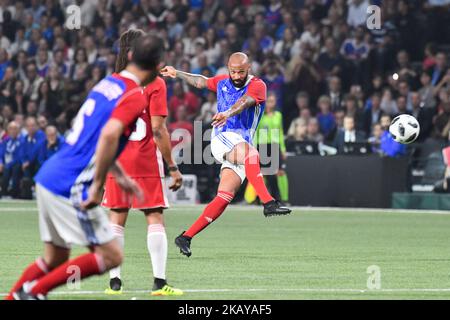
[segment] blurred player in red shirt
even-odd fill
[[[144,88],[144,95],[147,99],[147,106],[135,123],[135,129],[130,136],[126,147],[118,159],[125,172],[141,187],[144,192],[145,201],[140,202],[135,198],[130,198],[125,195],[117,183],[113,175],[107,177],[102,205],[110,209],[110,221],[113,231],[122,247],[124,246],[124,229],[130,209],[138,209],[144,212],[148,224],[147,243],[148,251],[151,259],[154,278],[152,295],[180,295],[184,293],[180,290],[172,287],[166,283],[167,239],[164,225],[163,210],[169,206],[167,199],[164,193],[164,159],[168,165],[173,184],[168,188],[174,191],[178,190],[182,184],[182,177],[171,154],[170,136],[166,127],[166,118],[168,114],[166,84],[162,78],[158,77],[151,83]],[[140,30],[128,30],[120,36],[120,50],[116,67],[116,72],[122,71],[126,65],[127,57],[131,42],[142,36],[144,32]],[[110,287],[104,291],[108,294],[122,294],[122,285],[120,267],[110,270]]]

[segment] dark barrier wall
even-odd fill
[[[407,188],[408,164],[408,159],[381,158],[375,155],[367,156],[333,156],[325,157],[304,155],[288,157],[287,162],[287,173],[289,177],[289,201],[294,205],[353,207],[363,207],[386,208],[391,207],[391,197],[393,192],[405,192]]]

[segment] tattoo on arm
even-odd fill
[[[202,89],[207,87],[206,83],[208,79],[208,78],[202,75],[193,74],[180,71],[177,70],[176,77],[186,81],[189,84],[197,88]]]
[[[244,95],[236,101],[236,102],[231,108],[226,111],[227,116],[230,117],[235,116],[233,115],[239,114],[245,109],[256,105],[256,100],[250,96],[246,95]]]

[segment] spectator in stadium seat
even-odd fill
[[[281,107],[283,103],[283,96],[284,74],[284,68],[278,60],[274,58],[275,59],[267,59],[261,67],[261,78],[267,86],[267,91],[270,91],[276,94],[277,99],[276,106]]]
[[[48,124],[48,119],[43,115],[39,115],[37,119],[38,128],[44,132],[45,132],[46,129],[49,123]]]
[[[344,99],[344,105],[345,115],[353,118],[355,127],[359,131],[363,131],[365,130],[365,126],[364,111],[360,108],[358,104],[359,104],[358,100],[354,95],[350,94],[348,94]]]
[[[4,76],[2,81],[0,81],[0,105],[7,103],[11,104],[12,102],[13,104],[13,95],[14,85],[16,81],[14,70],[13,66],[8,66],[5,71]]]
[[[287,140],[292,141],[307,141],[307,122],[304,118],[299,118],[291,124],[291,127],[287,135]]]
[[[18,197],[19,193],[19,184],[21,173],[20,153],[21,143],[19,135],[20,131],[18,124],[13,121],[8,124],[7,132],[8,136],[0,145],[0,172],[2,172],[2,196],[10,195],[14,198]],[[11,184],[11,190],[8,189]]]
[[[24,176],[24,178],[28,178],[31,179],[37,171],[39,167],[38,164],[38,156],[40,144],[45,140],[45,133],[41,130],[39,128],[37,124],[36,118],[32,117],[27,117],[25,121],[25,126],[27,133],[21,140],[20,155],[20,159]]]
[[[183,33],[183,26],[177,19],[177,17],[174,11],[170,11],[167,13],[166,20],[166,25],[168,32],[168,36],[171,41],[181,38],[181,37]]]
[[[436,62],[432,70],[432,76],[431,83],[434,87],[435,86],[440,82],[445,75],[447,68],[447,61],[446,54],[443,52],[438,52],[436,55],[435,62]]]
[[[255,24],[253,31],[253,35],[251,39],[255,41],[259,46],[260,49],[264,54],[268,52],[273,49],[274,43],[273,39],[265,32],[265,28],[264,25],[260,24]],[[246,40],[243,45],[242,50],[243,51],[245,52],[250,46],[250,40]]]
[[[421,73],[420,78],[421,86],[418,92],[420,96],[421,102],[422,103],[424,108],[428,108],[433,109],[436,107],[436,101],[434,95],[434,88],[431,83],[431,74],[430,70],[423,70]]]
[[[207,100],[202,106],[199,115],[194,119],[197,121],[202,121],[202,123],[203,127],[207,127],[209,128],[212,121],[212,117],[217,113],[217,104],[216,97],[215,93],[210,91],[207,96]]]
[[[320,87],[322,79],[322,75],[318,65],[313,61],[313,50],[306,44],[302,46],[300,55],[293,58],[288,64],[285,75],[286,81],[292,83],[292,90],[297,91],[307,91],[314,102],[318,98],[320,91]]]
[[[8,53],[5,48],[0,48],[0,81],[3,80],[5,72],[7,68],[7,67],[11,65],[11,61],[8,58]]]
[[[320,132],[320,127],[317,118],[313,117],[311,117],[308,122],[307,129],[307,137],[308,141],[321,142],[323,142],[324,138],[324,137]]]
[[[328,88],[326,94],[330,98],[331,106],[331,111],[335,111],[343,108],[343,102],[344,102],[342,90],[341,79],[337,76],[333,76],[328,79]]]
[[[410,86],[414,86],[416,83],[417,79],[417,75],[416,71],[412,68],[408,52],[406,50],[402,50],[397,53],[396,61],[397,63],[395,71],[393,72],[397,73],[400,78],[406,81],[407,81]]]
[[[371,133],[372,129],[373,126],[380,121],[384,113],[382,109],[381,108],[381,97],[379,93],[373,93],[369,101],[369,106],[364,111],[364,128],[367,136]]]
[[[393,97],[392,90],[388,87],[383,90],[381,104],[380,106],[384,113],[389,115],[392,117],[398,113],[397,103]]]
[[[289,27],[284,29],[283,35],[282,39],[277,41],[274,47],[274,54],[276,55],[284,61],[290,61],[292,58],[300,53],[300,43],[298,39],[296,39],[295,29],[293,27]]]
[[[177,118],[178,114],[178,110],[182,105],[186,108],[185,112],[188,120],[192,120],[197,114],[199,107],[199,101],[195,94],[189,91],[185,92],[182,84],[179,80],[175,82],[173,88],[173,96],[169,100],[169,109],[171,113],[171,118],[175,121],[180,120]]]
[[[64,138],[58,134],[58,132],[55,126],[47,126],[45,130],[45,134],[46,138],[40,143],[37,159],[38,165],[39,167],[59,150],[64,142]]]
[[[319,56],[317,61],[320,66],[324,71],[327,78],[333,76],[340,77],[343,70],[344,60],[339,52],[337,47],[336,42],[333,37],[329,37],[325,39],[325,50]]]
[[[351,0],[353,1],[349,1],[348,10],[347,20],[347,24],[352,27],[357,27],[362,25],[366,23],[367,9],[370,4],[369,0]]]
[[[287,135],[294,135],[295,129],[298,125],[299,122],[303,121],[307,124],[308,122],[311,117],[311,112],[309,108],[303,108],[299,110],[299,116],[292,121],[287,132]]]
[[[383,131],[380,123],[375,123],[372,127],[372,133],[368,140],[371,146],[373,154],[374,153],[381,154],[382,152],[380,146],[381,142],[381,138],[383,134]]]
[[[328,96],[324,95],[323,95],[319,98],[318,102],[318,106],[319,112],[317,115],[317,119],[319,123],[320,128],[320,132],[326,137],[331,133],[336,124],[335,123],[335,119],[333,114],[331,111],[331,100]]]
[[[173,147],[181,142],[184,144],[188,144],[192,141],[194,132],[194,128],[191,120],[188,119],[187,109],[184,105],[180,105],[177,109],[177,114],[176,121],[172,122],[168,125],[168,129],[173,139],[171,139],[172,147]],[[181,132],[182,140],[173,140],[175,135],[179,137]],[[178,133],[176,131],[182,129]]]
[[[36,63],[32,62],[31,62],[27,64],[26,69],[26,77],[24,80],[24,92],[26,97],[31,100],[37,100],[38,98],[39,92],[38,94],[39,87],[44,80],[39,75],[38,76]]]
[[[393,118],[402,114],[411,114],[411,111],[407,110],[407,101],[405,96],[399,95],[396,100],[397,110],[397,114],[395,114]]]
[[[432,122],[433,110],[428,108],[423,107],[420,95],[418,92],[412,92],[411,99],[412,97],[412,110],[411,115],[415,117],[419,123],[420,127],[420,133],[417,139],[418,142],[422,142],[429,136],[432,126]]]
[[[346,143],[357,143],[366,141],[364,132],[362,131],[356,130],[355,121],[354,117],[350,115],[345,115],[343,122],[343,128],[337,132],[333,145],[338,149],[338,152],[343,152],[343,148]]]
[[[184,54],[188,55],[191,59],[195,54],[196,48],[196,44],[199,43],[205,44],[205,39],[201,37],[199,27],[196,25],[190,25],[188,29],[187,36],[182,39],[184,50]]]
[[[14,112],[11,106],[12,105],[6,104],[1,107],[1,116],[3,117],[4,121],[8,122],[8,123],[13,120],[14,114]]]

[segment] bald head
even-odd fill
[[[249,64],[249,59],[247,55],[245,53],[241,52],[236,52],[230,55],[228,64],[234,66],[240,66]]]
[[[234,86],[239,88],[244,86],[246,82],[250,68],[250,62],[248,57],[245,53],[241,52],[235,52],[229,57],[228,64],[229,75],[232,82]]]
[[[10,121],[7,128],[8,135],[12,137],[13,139],[17,138],[20,132],[20,127],[18,123],[14,121]]]

